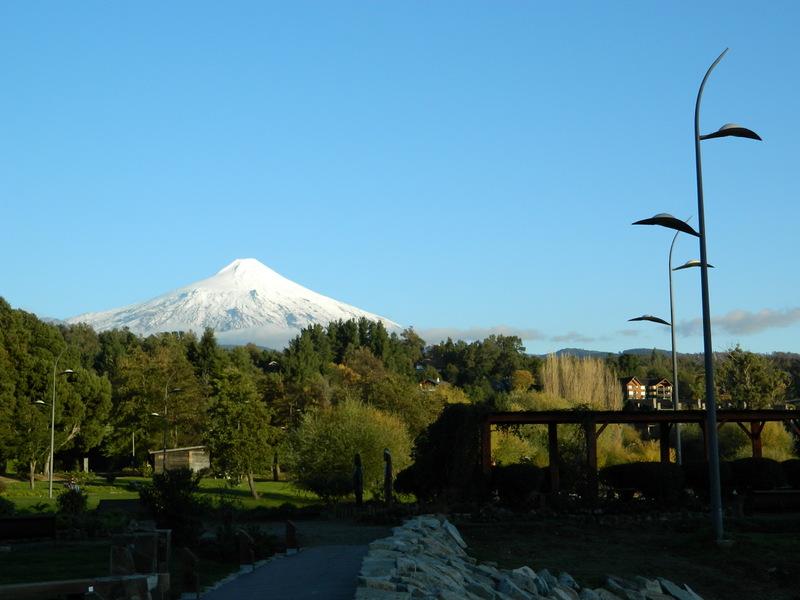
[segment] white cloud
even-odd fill
[[[437,344],[450,338],[455,341],[461,340],[469,342],[486,339],[491,335],[516,336],[523,340],[541,340],[545,339],[539,331],[531,329],[520,329],[503,325],[491,327],[471,327],[467,329],[447,328],[425,329],[415,329],[416,333],[429,344]]]
[[[714,331],[718,331],[733,335],[746,336],[777,328],[786,328],[800,322],[800,307],[781,311],[775,311],[767,308],[756,313],[742,310],[732,310],[727,315],[712,318],[712,327]],[[676,330],[685,336],[702,335],[702,320],[698,318],[678,324]]]
[[[571,331],[566,334],[551,337],[550,341],[558,343],[592,343],[597,341],[597,338],[592,338],[576,332]]]

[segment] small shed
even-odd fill
[[[149,452],[155,473],[162,473],[164,470],[164,464],[166,461],[166,470],[173,469],[188,468],[196,472],[210,467],[210,454],[205,446],[190,447],[151,451]]]

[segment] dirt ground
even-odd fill
[[[710,534],[704,519],[627,522],[593,522],[564,519],[545,520],[534,522],[456,523],[470,550],[471,555],[480,560],[496,562],[501,568],[514,568],[525,565],[537,571],[545,568],[555,574],[566,571],[583,587],[604,587],[608,574],[631,579],[637,575],[649,578],[662,577],[680,585],[687,584],[705,600],[800,600],[800,588],[796,579],[800,553],[800,515],[786,515],[731,523],[727,536],[728,543],[718,544]]]

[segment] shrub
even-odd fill
[[[186,468],[168,470],[163,473],[155,474],[151,483],[143,485],[140,494],[141,503],[148,509],[155,520],[158,527],[172,530],[172,541],[178,545],[192,543],[197,540],[202,530],[202,518],[208,506],[208,502],[199,495],[200,475]]]
[[[6,483],[2,481],[0,481],[0,495],[1,495],[7,492],[8,487]]]
[[[518,463],[509,465],[497,466],[493,468],[494,481],[500,503],[510,507],[525,508],[530,504],[536,492],[541,489],[544,478],[542,469],[531,464]]]
[[[800,459],[790,459],[782,462],[781,464],[787,477],[787,482],[790,487],[794,489],[800,489]]]
[[[758,457],[749,457],[731,461],[732,484],[736,490],[770,490],[787,485],[787,477],[782,465],[773,459]]]
[[[428,426],[415,440],[413,454],[414,463],[407,471],[398,473],[395,488],[398,492],[414,494],[422,503],[436,500],[469,502],[481,499],[485,492],[480,467],[481,450],[480,439],[484,408],[479,405],[454,404],[446,407],[437,421]]]
[[[88,504],[88,494],[78,488],[71,488],[64,491],[58,495],[56,503],[58,512],[65,515],[74,516],[78,516],[86,512]]]
[[[709,464],[707,460],[691,460],[683,463],[685,486],[690,489],[701,499],[707,500],[709,496],[710,481],[709,468]],[[730,463],[726,461],[722,461],[719,465],[720,471],[720,483],[723,490],[730,489],[731,483],[731,470]]]
[[[12,501],[5,498],[0,497],[0,516],[10,516],[14,514],[15,509],[15,505]]]
[[[390,450],[394,472],[398,472],[410,463],[410,440],[405,426],[399,418],[373,407],[354,400],[345,400],[331,408],[312,411],[305,414],[301,425],[290,433],[285,464],[297,485],[315,493],[322,492],[328,499],[340,497],[353,491],[354,456],[361,455],[364,490],[383,485],[384,469],[384,449]]]
[[[348,475],[337,473],[314,473],[308,475],[302,482],[302,487],[319,496],[325,503],[333,503],[346,497],[354,491],[354,486],[352,477]]]
[[[630,496],[630,490],[638,491],[647,498],[657,500],[663,500],[679,493],[683,490],[684,482],[684,476],[683,469],[675,463],[649,462],[635,462],[615,465],[603,468],[600,472],[601,481],[617,490],[628,490]]]

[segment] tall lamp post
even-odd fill
[[[700,141],[720,137],[740,137],[757,140],[762,140],[755,132],[734,124],[726,124],[715,133],[700,136],[700,122],[699,118],[702,95],[707,80],[712,71],[727,52],[727,47],[709,68],[699,88],[695,107],[694,128],[699,229],[702,306],[706,392],[706,431],[708,447],[709,474],[712,527],[718,542],[724,538],[721,492],[714,373],[708,276],[707,243],[705,222]]]
[[[761,140],[760,136],[751,130],[734,124],[726,124],[716,132],[700,136],[699,115],[703,90],[710,74],[726,53],[726,48],[708,69],[698,91],[695,109],[694,127],[699,232],[687,231],[688,225],[669,215],[658,215],[652,219],[638,222],[637,224],[656,224],[698,235],[700,243],[700,257],[703,333],[704,341],[704,365],[706,385],[706,439],[708,447],[709,477],[712,528],[718,541],[722,541],[724,536],[721,491],[715,391],[708,276],[707,241],[705,224],[700,141],[722,137],[739,137],[757,140]]]
[[[50,441],[49,466],[49,491],[48,495],[51,500],[53,497],[53,482],[54,460],[54,436],[55,416],[56,394],[56,384],[57,376],[62,375],[69,375],[75,372],[71,369],[67,369],[60,372],[57,371],[58,362],[66,350],[66,346],[60,353],[54,362],[53,373],[51,410]],[[47,405],[43,400],[38,400],[33,404],[40,405]]]

